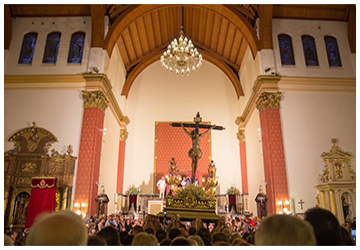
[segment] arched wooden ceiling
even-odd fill
[[[120,15],[116,18],[113,18],[113,23],[105,40],[104,45],[110,56],[115,44],[117,44],[126,69],[132,77],[128,78],[123,89],[122,94],[127,96],[133,81],[136,77],[133,73],[140,74],[139,70],[134,68],[145,64],[140,62],[151,60],[154,61],[154,56],[160,57],[161,54],[174,38],[178,38],[181,25],[185,34],[205,55],[204,59],[214,62],[228,76],[233,85],[238,97],[244,95],[238,75],[238,73],[246,50],[249,46],[254,57],[260,48],[259,42],[251,23],[256,17],[256,9],[253,15],[250,11],[247,19],[245,15],[237,14],[228,7],[220,5],[139,5],[126,14]]]

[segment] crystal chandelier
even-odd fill
[[[167,48],[167,49],[163,54],[160,59],[162,66],[171,73],[173,72],[177,75],[185,76],[185,73],[188,77],[190,73],[199,70],[202,64],[202,56],[197,50],[194,46],[192,42],[185,37],[181,26],[179,41],[175,38]]]

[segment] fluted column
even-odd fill
[[[120,130],[119,148],[118,161],[117,180],[117,186],[116,190],[117,194],[122,194],[123,192],[124,167],[125,153],[125,148],[126,142],[128,135],[126,128]]]
[[[108,101],[102,91],[83,91],[84,108],[80,141],[78,163],[77,168],[75,198],[74,203],[85,203],[86,207],[81,209],[83,213],[88,211],[92,214],[96,213],[97,209],[95,198],[97,198],[98,192],[98,187],[96,183],[99,179],[100,164],[103,130],[105,111],[108,106]]]
[[[256,106],[260,114],[260,122],[262,134],[262,139],[263,155],[265,179],[267,183],[266,188],[266,193],[268,197],[268,214],[271,215],[276,213],[276,205],[278,201],[284,201],[289,199],[288,192],[287,178],[282,133],[282,128],[279,109],[280,107],[281,93],[279,92],[273,93],[265,92],[261,94],[256,102]]]
[[[330,204],[331,212],[336,216],[337,216],[336,209],[336,205],[335,201],[334,190],[332,189],[331,188],[329,192],[330,198]]]

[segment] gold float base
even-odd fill
[[[156,216],[163,217],[164,217],[164,212],[166,212],[166,217],[171,218],[172,214],[179,215],[181,220],[193,220],[197,218],[198,217],[204,221],[217,221],[220,217],[221,216],[217,215],[214,209],[202,209],[184,208],[164,207],[164,211],[157,214],[159,215]]]

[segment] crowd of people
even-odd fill
[[[356,245],[350,234],[348,224],[344,227],[340,225],[337,219],[330,211],[319,208],[311,208],[305,214],[304,219],[291,215],[274,215],[261,219],[257,217],[251,219],[238,216],[228,217],[222,217],[216,222],[204,222],[199,217],[191,221],[182,221],[178,216],[173,215],[167,220],[161,220],[158,216],[148,215],[143,219],[119,214],[101,215],[90,215],[88,212],[84,219],[70,210],[62,210],[49,214],[40,215],[32,227],[25,232],[5,234],[5,245],[26,245],[30,246],[47,245],[122,246],[250,246],[254,245],[263,246],[270,246],[285,245],[289,246],[304,245]]]

